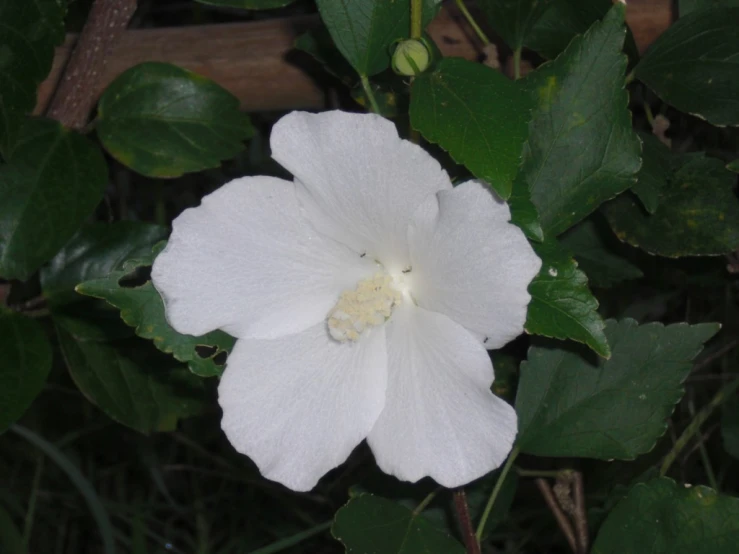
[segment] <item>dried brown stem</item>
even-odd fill
[[[453,492],[454,500],[454,505],[461,528],[463,537],[467,552],[467,554],[481,554],[480,546],[475,535],[475,531],[471,519],[465,492],[463,487]]]
[[[137,0],[95,0],[91,8],[88,18],[48,108],[47,115],[57,120],[67,127],[79,130],[85,127],[97,97],[98,81],[104,73],[107,61],[113,54],[115,49],[136,9]]]
[[[572,515],[579,554],[586,554],[589,550],[589,532],[583,478],[581,471],[575,471],[571,473],[572,483],[572,493],[574,500],[574,510]]]
[[[535,483],[542,495],[548,507],[552,513],[560,529],[564,535],[573,553],[578,553],[577,545],[574,530],[569,520],[556,499],[551,487],[545,479],[541,478],[536,478]]]

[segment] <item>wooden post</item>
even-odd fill
[[[255,111],[321,108],[325,106],[325,92],[295,63],[301,55],[293,50],[294,40],[304,32],[319,25],[318,16],[301,16],[266,21],[186,27],[127,30],[120,39],[114,57],[109,60],[96,84],[95,97],[99,95],[113,79],[128,68],[145,61],[169,62],[191,70],[214,80],[239,98],[244,110]],[[479,45],[459,13],[451,6],[443,8],[428,30],[445,55],[476,59],[480,52]],[[644,50],[672,23],[672,0],[628,0],[627,18],[640,51]],[[41,84],[35,113],[43,113],[77,39],[77,35],[69,35],[63,45],[58,47],[50,77]]]

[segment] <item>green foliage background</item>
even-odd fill
[[[471,9],[459,0],[447,7],[471,21],[481,52],[493,38],[514,79],[478,61],[442,57],[424,30],[441,8],[437,0],[255,0],[141,1],[133,24],[143,28],[317,14],[323,23],[296,40],[296,60],[349,111],[373,110],[395,121],[402,136],[421,142],[459,183],[470,176],[484,180],[510,205],[513,222],[525,232],[544,265],[532,284],[526,334],[492,355],[497,375],[492,391],[516,406],[520,435],[505,466],[458,491],[443,490],[427,479],[412,486],[380,473],[364,444],[311,492],[299,495],[261,477],[251,461],[233,451],[220,430],[215,388],[234,340],[220,330],[198,338],[178,334],[166,323],[163,304],[149,279],[150,266],[166,240],[172,219],[233,176],[286,174],[268,155],[269,131],[282,113],[243,113],[236,98],[216,82],[171,64],[148,61],[121,73],[104,91],[87,126],[72,130],[47,117],[32,116],[38,85],[49,75],[55,47],[85,22],[91,0],[4,0],[0,5],[0,552],[12,554],[353,552],[389,554],[496,553],[735,553],[739,540],[739,371],[735,348],[739,339],[739,199],[736,186],[739,156],[739,2],[732,0],[679,0],[675,23],[641,55],[625,21],[626,5],[608,0],[479,0]],[[424,39],[434,61],[412,80],[389,70],[394,44],[407,38]]]

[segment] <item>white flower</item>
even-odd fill
[[[399,138],[393,123],[375,115],[333,111],[315,115],[296,111],[284,117],[272,128],[272,156],[295,176],[294,182],[263,176],[235,179],[203,199],[201,206],[184,211],[174,222],[169,244],[153,265],[152,280],[165,302],[168,321],[180,333],[199,335],[219,328],[238,338],[218,387],[223,429],[235,448],[253,459],[264,476],[299,491],[310,490],[323,474],[340,464],[365,437],[383,471],[412,482],[428,475],[446,487],[460,486],[498,467],[510,451],[518,428],[514,409],[490,392],[494,371],[486,348],[498,348],[522,333],[530,297],[527,290],[541,263],[518,228],[509,223],[509,208],[479,182],[471,181],[453,188],[446,172],[421,147]]]

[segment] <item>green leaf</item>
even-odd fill
[[[524,45],[549,59],[553,59],[566,49],[568,45],[576,36],[585,32],[597,21],[604,18],[613,4],[613,0],[552,0],[545,8],[527,34]],[[638,51],[632,34],[628,31],[625,46],[626,52],[632,60],[638,59]]]
[[[587,457],[601,459],[632,459],[651,450],[667,427],[666,421],[684,392],[682,384],[692,368],[691,362],[701,350],[704,343],[718,331],[719,324],[702,324],[690,326],[684,323],[667,326],[657,323],[639,326],[634,320],[627,319],[620,322],[608,320],[605,333],[613,353],[609,360],[590,358],[577,351],[549,341],[530,349],[528,359],[522,366],[516,405],[519,421],[518,445],[523,452],[540,456]]]
[[[52,320],[62,327],[73,336],[85,340],[91,340],[103,342],[134,337],[135,333],[133,329],[122,322],[119,310],[104,301],[79,295],[77,295],[77,301],[59,301],[58,297],[50,301]]]
[[[739,460],[739,401],[735,398],[724,406],[721,423],[721,434],[725,451],[738,460]]]
[[[154,245],[165,238],[168,234],[166,228],[156,225],[138,222],[123,221],[110,224],[95,223],[84,226],[77,233],[40,272],[41,283],[44,296],[55,304],[81,299],[74,290],[77,285],[85,281],[107,277],[111,272],[122,270],[124,262],[129,259],[149,256]]]
[[[524,148],[522,169],[517,178],[528,185],[533,203],[537,208],[544,234],[558,235],[585,217],[602,203],[633,185],[640,166],[640,141],[632,130],[630,113],[627,108],[628,95],[624,87],[625,56],[620,51],[624,35],[624,4],[616,4],[603,21],[595,24],[584,36],[574,39],[562,56],[531,73],[523,82],[537,102],[529,128],[528,140]]]
[[[635,485],[648,482],[655,478],[659,477],[659,470],[653,466],[641,473],[639,473],[632,479],[623,484],[620,482],[612,486],[608,492],[604,501],[597,506],[592,506],[588,511],[588,522],[591,529],[599,529],[605,519],[615,506],[627,496],[629,492]],[[609,465],[609,470],[619,471],[619,466],[625,466],[628,464],[629,469],[633,470],[637,464],[632,464],[629,462],[612,462],[607,462]],[[620,474],[622,479],[626,475]],[[592,487],[590,481],[588,487]]]
[[[645,133],[639,133],[643,145],[642,154],[642,166],[637,176],[637,182],[631,189],[638,197],[648,212],[653,213],[657,210],[663,190],[666,187],[671,170],[672,152],[658,138],[651,134]]]
[[[338,50],[334,44],[328,31],[324,26],[308,31],[297,38],[294,44],[295,48],[308,54],[325,67],[324,69],[341,81],[346,86],[351,87],[355,85],[359,80],[355,71]]]
[[[359,75],[371,76],[389,68],[392,46],[396,40],[410,37],[410,0],[316,0],[321,17],[338,49]],[[423,27],[437,14],[440,0],[423,0]]]
[[[254,133],[248,116],[240,111],[238,99],[214,82],[197,74],[170,64],[155,62],[146,62],[133,67],[118,76],[106,90],[99,103],[97,132],[101,141],[110,154],[123,164],[138,172],[151,177],[176,177],[188,172],[194,172],[219,166],[222,160],[232,158],[244,149],[243,141]]]
[[[153,263],[153,256],[150,252],[147,256],[128,260],[117,270],[111,272],[104,277],[84,282],[77,286],[76,290],[81,294],[103,299],[121,310],[121,317],[126,324],[135,328],[135,332],[140,337],[153,340],[155,346],[163,352],[171,354],[179,361],[186,362],[193,373],[202,377],[220,376],[223,371],[223,356],[233,347],[234,339],[222,331],[214,331],[203,336],[180,335],[167,323],[163,303],[160,296],[149,280],[138,286],[127,285],[126,279],[136,275]]]
[[[29,119],[22,128],[20,137],[12,154],[5,165],[0,166],[0,277],[25,280],[65,244],[102,199],[107,182],[107,165],[100,149],[84,136],[64,128],[58,122],[42,119]]]
[[[221,7],[236,8],[253,10],[272,9],[284,7],[296,1],[294,0],[195,0],[202,4],[217,6]]]
[[[514,179],[512,187],[511,195],[508,200],[509,207],[511,214],[511,222],[521,228],[528,238],[533,241],[542,242],[544,237],[537,210],[531,200],[530,193],[527,185],[522,179]]]
[[[515,50],[522,47],[534,25],[549,6],[551,0],[481,0],[478,4],[482,9],[489,23],[500,37],[504,40],[511,49]]]
[[[537,254],[542,260],[542,267],[539,274],[531,283],[528,289],[531,296],[525,328],[528,333],[561,339],[569,339],[584,343],[600,355],[607,358],[611,353],[607,339],[603,332],[605,324],[597,311],[598,303],[587,286],[588,281],[586,275],[577,268],[577,264],[555,240],[551,239],[541,244],[532,244]]]
[[[338,49],[352,66],[360,75],[371,76],[385,70],[389,65],[391,44],[397,39],[407,37],[409,33],[410,17],[410,2],[401,0],[390,2],[383,0],[316,0],[321,17],[329,31]]]
[[[25,115],[33,110],[36,103],[36,90],[39,83],[45,79],[50,70],[54,54],[54,47],[64,40],[64,7],[56,0],[0,1],[0,76],[0,151],[7,159],[16,141]]]
[[[693,11],[701,9],[709,9],[719,7],[735,7],[739,6],[739,0],[679,0],[678,4],[680,17],[681,17]]]
[[[52,361],[52,350],[42,326],[35,320],[13,313],[0,313],[0,356],[3,360],[0,364],[0,433],[4,432],[8,426],[20,418],[43,388],[50,370]]]
[[[737,177],[725,169],[723,162],[717,159],[705,157],[701,152],[681,156],[676,159],[674,172],[663,192],[661,203],[652,216],[644,212],[631,195],[625,194],[604,206],[604,212],[612,228],[620,240],[641,248],[650,253],[668,257],[720,255],[736,250],[739,245],[739,201],[733,189]]]
[[[633,487],[628,496],[615,507],[600,529],[593,546],[592,554],[648,554],[659,553],[682,554],[734,554],[739,540],[739,499],[719,494],[714,490],[704,486],[677,485],[672,479],[660,478]]]
[[[733,161],[726,165],[726,168],[731,171],[737,173],[739,173],[739,159]]]
[[[175,429],[179,419],[201,414],[205,406],[203,381],[183,367],[149,347],[147,343],[136,338],[118,341],[102,342],[76,337],[57,324],[57,332],[61,349],[72,379],[84,396],[114,420],[145,434],[157,431],[169,431]]]
[[[739,76],[739,42],[736,31],[739,20],[739,7],[695,11],[681,18],[664,32],[652,45],[634,71],[635,75],[667,103],[684,112],[689,113],[716,125],[739,125],[739,104],[737,100]]]
[[[465,550],[459,543],[429,523],[423,516],[415,514],[410,510],[390,500],[366,493],[352,499],[336,513],[332,531],[334,537],[343,543],[347,551],[353,554],[415,554],[419,553],[430,554],[464,554]]]
[[[605,232],[593,219],[587,219],[576,226],[563,235],[561,243],[574,254],[576,260],[581,270],[585,272],[591,285],[598,287],[610,287],[623,281],[635,279],[642,277],[643,273],[635,264],[613,252],[608,240],[612,235],[606,226]],[[611,240],[617,244],[616,239]]]
[[[414,80],[411,92],[411,103],[410,114],[412,126],[423,134],[424,138],[448,151],[456,162],[463,164],[477,177],[489,183],[498,194],[506,200],[511,194],[512,182],[520,164],[521,146],[526,138],[527,126],[531,104],[515,83],[504,77],[501,73],[483,65],[461,59],[447,58],[440,61],[435,71],[423,74]]]

